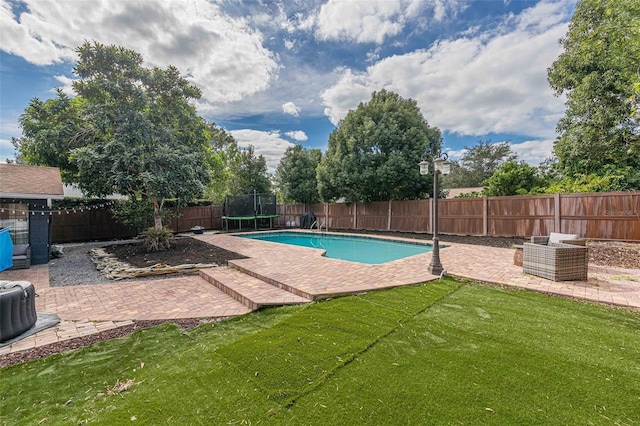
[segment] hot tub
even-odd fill
[[[37,320],[37,316],[35,306],[35,289],[32,283],[24,281],[0,281],[0,342],[6,341],[18,336],[33,327]]]

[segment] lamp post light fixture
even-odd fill
[[[438,198],[439,193],[438,184],[438,173],[445,175],[449,175],[451,163],[448,160],[448,153],[438,153],[436,157],[433,159],[434,173],[433,182],[433,191],[434,197],[433,206],[433,249],[431,262],[428,267],[428,271],[434,275],[441,275],[444,270],[440,261],[439,250],[438,227]],[[427,175],[429,162],[426,161],[427,153],[426,150],[421,157],[422,161],[419,163],[421,175]]]

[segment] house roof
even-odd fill
[[[42,199],[62,199],[64,195],[62,182],[59,168],[51,167],[31,166],[0,163],[0,198]]]

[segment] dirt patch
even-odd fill
[[[612,266],[633,269],[640,269],[640,243],[590,241],[587,245],[589,248],[589,263],[604,266]]]
[[[113,254],[119,260],[128,263],[133,266],[140,268],[148,267],[157,264],[163,264],[172,266],[201,263],[204,264],[216,264],[222,266],[226,266],[229,260],[242,259],[247,257],[212,245],[191,237],[176,237],[173,241],[170,249],[161,251],[151,252],[147,252],[144,246],[139,242],[127,244],[113,245],[105,247],[106,252]]]
[[[85,336],[75,338],[35,348],[7,354],[0,356],[0,368],[41,358],[58,353],[88,346],[97,342],[122,337],[127,335],[135,331],[156,326],[168,322],[172,322],[181,326],[185,331],[207,322],[199,319],[176,319],[174,320],[139,321],[134,324],[120,327]]]

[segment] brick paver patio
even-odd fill
[[[351,294],[438,279],[426,271],[432,255],[427,253],[378,265],[369,265],[325,258],[320,250],[240,238],[227,234],[212,233],[196,236],[201,240],[244,255],[249,258],[230,262],[233,267],[278,287],[269,288],[256,280],[225,268],[207,270],[207,280],[195,275],[153,280],[69,287],[49,287],[48,265],[33,266],[28,270],[0,271],[0,280],[23,280],[33,282],[37,291],[36,308],[37,313],[55,313],[60,317],[61,323],[0,349],[0,354],[19,351],[130,324],[134,321],[188,318],[222,318],[244,314],[263,304],[296,303],[342,294]],[[640,309],[640,270],[590,266],[588,282],[555,282],[524,274],[521,267],[513,265],[513,249],[447,243],[447,247],[440,252],[442,264],[449,274],[478,281],[626,307]],[[240,301],[233,298],[235,288],[250,286]],[[212,283],[217,275],[229,285],[223,292]]]

